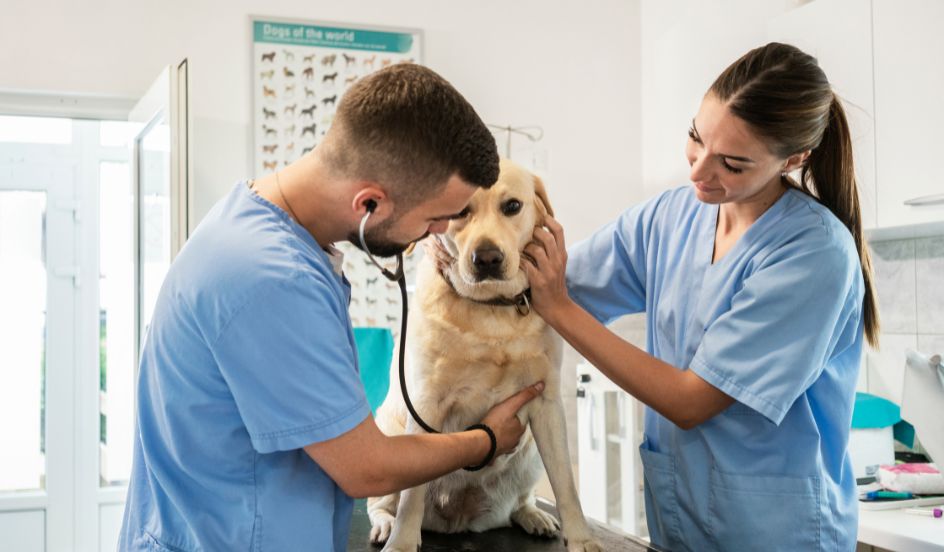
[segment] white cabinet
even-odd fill
[[[882,227],[944,222],[944,175],[941,170],[941,161],[944,156],[944,34],[940,31],[944,22],[944,3],[939,0],[873,0],[874,64],[878,193],[878,223]]]
[[[768,24],[769,40],[791,44],[816,58],[842,102],[849,122],[864,228],[871,229],[882,222],[877,221],[876,158],[872,63],[872,27],[871,2],[861,0],[816,0],[774,18]]]
[[[938,175],[937,167],[944,148],[944,35],[939,31],[944,19],[944,2],[936,0],[815,0],[771,19],[768,28],[769,39],[791,43],[815,56],[844,103],[851,130],[865,228],[873,240],[932,234],[944,230],[944,183]]]
[[[642,537],[648,536],[645,517],[642,469],[638,451],[643,432],[643,407],[638,401],[617,386],[590,364],[585,362],[577,365],[578,459],[580,501],[586,516],[618,528],[625,532]]]

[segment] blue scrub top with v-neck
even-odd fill
[[[134,457],[118,550],[124,552],[297,551],[337,552],[346,551],[354,502],[304,450],[307,445],[327,441],[349,432],[372,414],[359,377],[359,366],[349,314],[350,285],[340,272],[341,259],[337,251],[326,252],[309,233],[286,213],[240,182],[210,210],[171,265],[160,291],[142,350],[137,390]]]
[[[606,324],[625,314],[646,311],[648,352],[682,370],[690,370],[737,401],[726,410],[691,430],[683,430],[650,408],[646,411],[645,440],[640,450],[644,468],[647,519],[653,543],[671,550],[854,550],[857,530],[857,496],[847,445],[863,340],[862,305],[864,286],[857,251],[851,233],[827,208],[799,190],[789,189],[740,238],[726,254],[712,265],[719,206],[700,202],[690,186],[668,191],[626,212],[569,251],[567,278],[571,297],[600,321]]]

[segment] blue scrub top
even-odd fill
[[[701,203],[689,186],[669,191],[626,212],[569,251],[568,286],[574,300],[605,324],[627,313],[647,312],[647,349],[652,355],[683,370],[689,369],[736,400],[728,409],[687,432],[647,407],[642,456],[648,524],[653,543],[671,550],[855,550],[857,528],[857,496],[847,445],[863,339],[862,306],[864,286],[856,247],[851,234],[829,210],[801,191],[790,189],[770,207],[717,263],[711,264],[719,206]]]
[[[346,550],[353,502],[301,447],[333,438],[353,429],[371,413],[358,374],[357,359],[348,311],[350,288],[325,252],[304,229],[274,205],[255,194],[242,181],[211,210],[173,262],[159,295],[141,356],[133,466],[118,550],[224,551]]]

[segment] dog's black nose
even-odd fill
[[[502,264],[504,260],[504,253],[494,245],[488,244],[474,250],[472,254],[472,262],[478,275],[483,276],[496,276],[500,274]]]

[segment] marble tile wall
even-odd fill
[[[909,348],[927,354],[944,354],[944,235],[927,238],[874,242],[871,246],[881,323],[881,334],[879,350],[867,350],[864,356],[864,367],[859,388],[900,403],[903,382],[905,350]]]

